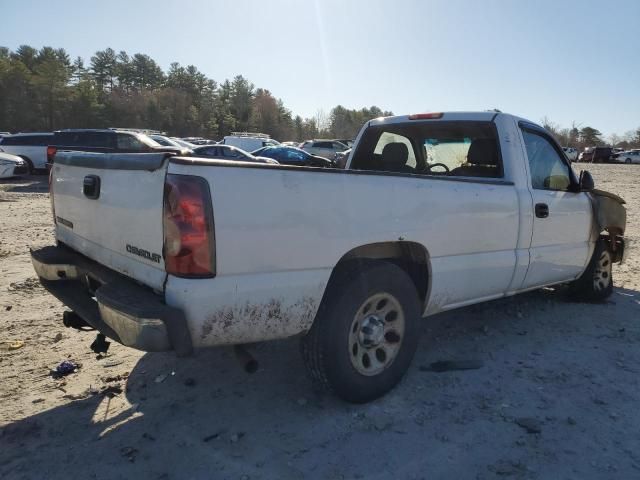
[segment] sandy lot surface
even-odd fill
[[[384,398],[364,406],[348,405],[330,396],[314,394],[304,372],[296,339],[260,345],[254,351],[261,369],[251,376],[242,371],[229,348],[205,351],[190,359],[178,359],[172,354],[146,354],[113,344],[106,358],[99,359],[88,349],[95,336],[62,327],[62,305],[40,288],[29,261],[28,248],[53,242],[46,179],[40,176],[0,182],[0,479],[136,478],[168,479],[185,478],[257,479],[262,478],[444,478],[448,479],[523,478],[557,479],[640,478],[640,259],[632,252],[627,264],[614,268],[616,291],[607,303],[595,305],[571,303],[561,290],[545,290],[435,316],[424,322],[422,341],[409,373],[398,388]],[[618,193],[628,201],[628,239],[640,241],[640,167],[623,165],[596,165],[590,168],[599,187]],[[436,373],[425,369],[432,361],[449,360],[481,360],[484,366],[475,370]],[[80,370],[62,379],[53,379],[48,372],[66,358],[82,364]]]

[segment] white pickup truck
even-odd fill
[[[482,112],[474,113],[434,113],[380,118],[365,123],[343,170],[236,162],[156,154],[57,153],[51,174],[51,199],[58,245],[32,251],[33,265],[44,286],[76,313],[65,316],[66,325],[91,327],[122,344],[146,351],[174,350],[180,356],[204,347],[247,344],[301,334],[303,358],[314,380],[350,402],[365,402],[385,394],[402,378],[416,350],[421,317],[550,285],[569,284],[571,292],[583,300],[600,301],[612,293],[612,263],[623,260],[626,214],[622,198],[595,190],[588,171],[576,177],[560,147],[544,129],[528,121],[504,113]]]

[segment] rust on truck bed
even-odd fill
[[[202,326],[200,336],[202,340],[214,336],[224,340],[223,344],[232,344],[240,342],[246,343],[268,339],[274,339],[290,336],[292,332],[306,331],[312,323],[318,308],[318,301],[312,297],[303,297],[292,303],[288,303],[283,299],[274,298],[264,303],[255,303],[247,302],[221,308],[208,317]]]

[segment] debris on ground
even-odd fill
[[[196,382],[194,378],[193,378],[190,377],[185,379],[184,384],[186,386],[195,386],[196,384]]]
[[[481,360],[449,360],[445,361],[438,361],[431,363],[428,367],[424,366],[420,366],[419,369],[421,371],[444,372],[458,370],[469,370],[482,368],[485,363]]]
[[[61,332],[57,333],[55,337],[53,338],[52,342],[55,343],[56,343],[62,340],[63,338],[63,336]]]
[[[118,381],[122,381],[126,380],[129,376],[129,372],[124,372],[124,373],[113,376],[109,376],[102,379],[104,383],[109,383]]]
[[[225,434],[225,430],[221,430],[213,434],[207,436],[203,438],[203,442],[210,442],[211,440],[218,439],[224,432]]]
[[[541,426],[540,422],[536,419],[531,417],[521,417],[515,419],[515,423],[519,426],[525,429],[527,433],[534,434],[541,433]]]
[[[130,462],[134,462],[135,460],[136,455],[138,454],[138,450],[132,447],[123,447],[122,449],[121,447],[121,452],[122,456],[126,457]]]
[[[68,375],[78,370],[82,366],[70,360],[65,360],[58,365],[55,369],[51,371],[51,375],[55,378],[60,378]]]
[[[102,363],[102,365],[104,368],[108,368],[122,364],[125,361],[121,359],[112,358]]]
[[[2,349],[5,350],[14,351],[12,350],[17,350],[24,347],[26,342],[19,340],[15,341],[9,342],[2,342]]]
[[[100,392],[101,395],[111,398],[122,393],[123,391],[122,386],[118,384],[114,385],[110,385],[106,387],[103,388]]]

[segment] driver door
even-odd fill
[[[532,201],[531,207],[534,211],[532,236],[530,248],[530,263],[522,288],[531,288],[574,279],[581,274],[588,261],[591,251],[590,236],[592,217],[592,207],[586,193],[571,190],[576,181],[567,160],[553,140],[542,130],[521,126],[521,132],[528,162],[529,185]]]

